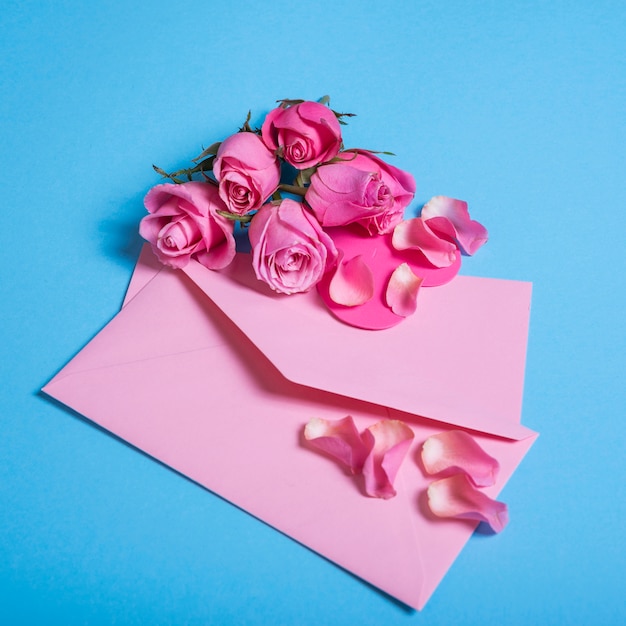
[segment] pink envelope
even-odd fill
[[[420,291],[418,313],[395,328],[379,332],[354,329],[333,319],[314,293],[282,297],[270,293],[253,276],[248,255],[239,255],[227,272],[212,272],[193,262],[182,272],[160,267],[145,247],[131,282],[123,310],[45,387],[44,391],[149,454],[408,605],[422,608],[476,527],[476,521],[435,519],[426,507],[425,492],[432,478],[424,474],[419,458],[422,442],[431,435],[452,428],[465,428],[501,466],[497,484],[483,491],[495,498],[538,435],[519,424],[520,417],[531,285],[512,281],[458,277],[447,286]],[[397,496],[389,501],[366,497],[361,483],[329,458],[305,445],[302,431],[310,418],[338,419],[350,414],[360,430],[384,418],[400,419],[411,425],[416,438],[395,482]]]

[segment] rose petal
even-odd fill
[[[428,503],[433,514],[439,517],[449,517],[482,521],[487,522],[496,533],[502,531],[508,522],[508,511],[507,504],[493,500],[473,486],[465,474],[458,474],[433,482],[428,488]]]
[[[413,314],[417,307],[417,295],[423,279],[415,275],[407,263],[402,263],[393,272],[389,280],[385,296],[386,302],[393,312],[395,314],[402,317],[407,317]]]
[[[333,242],[323,230],[313,215],[306,211],[302,204],[286,198],[277,206],[266,203],[254,216],[247,231],[252,249],[252,263],[257,278],[265,282],[274,290],[280,293],[291,294],[307,291],[321,279],[324,273],[332,268],[336,261],[337,251]]]
[[[488,234],[486,228],[477,221],[471,220],[466,202],[443,196],[435,196],[422,208],[421,217],[428,222],[431,229],[436,231],[440,230],[443,234],[448,234],[452,231],[462,250],[467,254],[472,255],[488,240]]]
[[[213,166],[213,173],[219,184],[219,195],[232,213],[244,215],[260,208],[265,201],[277,188],[280,178],[280,165],[274,154],[263,142],[259,136],[251,132],[238,132],[221,142]]]
[[[362,435],[363,440],[370,451],[363,465],[363,473],[366,493],[373,497],[388,499],[396,495],[393,483],[414,437],[414,433],[405,423],[398,420],[384,420],[366,429]]]
[[[228,209],[220,198],[216,186],[207,183],[193,181],[180,184],[165,183],[153,187],[146,196],[144,202],[149,214],[141,220],[139,231],[142,237],[149,241],[155,254],[160,262],[175,268],[181,268],[188,264],[192,257],[210,269],[221,269],[227,266],[235,256],[234,223],[221,216],[218,211]],[[194,220],[195,227],[182,224],[181,220]],[[179,222],[179,228],[175,230],[167,225]],[[185,242],[185,234],[193,237]],[[163,236],[166,240],[160,241]]]
[[[347,416],[339,420],[331,421],[318,418],[311,419],[305,428],[304,435],[306,440],[310,442],[313,446],[335,458],[351,469],[353,474],[360,472],[368,452],[368,449],[359,435],[352,417]]]
[[[345,154],[350,166],[367,171],[380,173],[382,179],[389,187],[396,201],[404,210],[413,199],[416,189],[416,183],[414,177],[408,172],[402,170],[384,161],[375,154],[367,150],[359,149],[356,149],[340,153],[340,157]],[[355,153],[356,157],[349,156],[350,152]]]
[[[436,267],[448,267],[455,262],[457,248],[454,244],[439,237],[422,218],[414,218],[398,223],[393,231],[392,244],[396,250],[418,249],[431,264]]]
[[[370,152],[358,149],[353,149],[339,154],[337,158],[338,162],[319,168],[311,178],[311,185],[306,196],[318,218],[324,226],[333,226],[357,223],[367,230],[370,235],[384,234],[391,231],[395,225],[402,220],[404,210],[413,199],[416,187],[412,175],[389,164]],[[347,193],[348,187],[353,193]]]
[[[347,261],[343,262],[343,251],[340,251],[340,257],[338,261],[336,271],[330,282],[329,289],[330,298],[336,303],[341,305],[350,307],[361,305],[368,301],[372,298],[374,291],[374,280],[372,271],[362,258],[361,254]]]
[[[430,474],[440,474],[449,475],[453,473],[464,472],[477,487],[487,487],[495,483],[499,469],[499,464],[497,460],[488,455],[472,437],[464,431],[452,430],[431,436],[424,442],[421,455],[426,472]]]
[[[260,137],[252,132],[237,132],[220,143],[213,166],[213,170],[218,183],[221,179],[221,170],[225,159],[229,160],[231,164],[245,171],[256,170],[256,171],[269,170],[272,174],[277,166],[276,159],[271,150],[267,148]]]
[[[345,258],[352,258],[361,254],[365,262],[371,269],[374,277],[374,293],[372,298],[362,306],[348,307],[337,304],[330,298],[329,287],[335,270],[326,272],[317,285],[317,289],[324,303],[335,317],[349,325],[364,329],[377,330],[389,328],[402,322],[405,318],[395,314],[387,304],[385,298],[390,277],[395,269],[403,262],[407,263],[415,275],[424,279],[421,288],[446,284],[457,274],[461,263],[461,251],[457,247],[455,263],[446,268],[435,268],[422,255],[413,251],[398,251],[392,245],[392,232],[378,236],[368,236],[357,224],[344,227],[326,228],[326,232],[333,240],[337,249],[344,251]]]
[[[293,166],[299,169],[306,169],[331,159],[338,153],[341,143],[341,127],[334,113],[327,107],[320,103],[308,101],[286,107],[282,105],[268,113],[262,126],[261,132],[264,143],[273,151],[282,148],[284,159]]]

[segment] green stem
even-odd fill
[[[303,187],[298,186],[294,185],[284,184],[280,184],[278,189],[283,191],[289,193],[303,197],[305,196],[307,190]]]
[[[252,220],[253,216],[249,214],[243,215],[242,216],[231,213],[227,211],[217,210],[216,212],[220,215],[232,221],[237,221],[243,224],[247,224]]]

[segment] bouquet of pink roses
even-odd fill
[[[185,266],[192,258],[212,270],[222,269],[230,264],[236,252],[234,229],[237,222],[247,230],[252,251],[252,264],[257,277],[277,293],[293,294],[307,291],[316,285],[327,306],[343,321],[364,328],[384,328],[395,324],[415,311],[419,287],[446,283],[458,272],[461,252],[471,254],[487,240],[485,227],[470,219],[466,203],[442,196],[433,197],[423,208],[419,217],[403,220],[404,212],[414,197],[416,186],[412,175],[389,164],[371,150],[344,149],[341,128],[349,114],[332,111],[325,96],[320,101],[282,100],[266,117],[260,130],[249,126],[250,113],[240,131],[204,150],[191,168],[169,173],[155,167],[156,171],[174,182],[154,186],[144,200],[149,214],[141,221],[140,234],[149,241],[160,262],[177,269]]]

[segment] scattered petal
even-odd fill
[[[393,312],[395,314],[402,317],[407,317],[413,314],[417,307],[417,295],[423,279],[415,275],[407,263],[402,263],[393,272],[389,280],[385,296],[386,302]]]
[[[382,235],[368,236],[358,224],[343,226],[324,229],[335,244],[336,250],[344,250],[344,258],[352,258],[360,254],[373,273],[374,281],[374,290],[373,297],[363,305],[350,307],[335,303],[330,297],[329,286],[335,271],[334,267],[324,274],[317,284],[317,289],[324,303],[335,317],[347,324],[359,328],[374,330],[390,328],[402,322],[405,318],[395,314],[387,304],[385,297],[390,277],[396,267],[406,261],[415,275],[424,279],[420,289],[427,287],[442,285],[451,281],[458,273],[461,263],[461,251],[456,247],[456,260],[451,266],[444,268],[436,268],[419,253],[411,250],[399,251],[392,246],[392,232]]]
[[[458,242],[462,250],[467,254],[472,255],[488,240],[488,234],[486,228],[478,222],[470,219],[467,202],[443,196],[435,196],[423,208],[421,214],[422,219],[426,221],[432,230],[448,236],[452,235]]]
[[[464,431],[452,430],[431,436],[424,442],[422,450],[422,459],[426,472],[430,474],[441,474],[449,476],[453,473],[464,472],[477,487],[488,487],[495,483],[499,469],[499,464],[497,460],[488,455],[472,437]]]
[[[374,279],[372,271],[366,263],[361,255],[356,256],[348,261],[343,262],[343,251],[340,251],[340,258],[338,262],[336,271],[330,282],[329,289],[330,298],[337,304],[350,307],[361,305],[367,302],[372,298],[374,291]]]
[[[428,504],[433,514],[439,517],[449,517],[482,521],[487,522],[496,533],[502,531],[508,522],[508,510],[506,504],[492,499],[482,492],[476,489],[465,474],[457,474],[434,482],[428,487]]]
[[[306,440],[310,442],[313,446],[335,458],[350,468],[353,474],[360,472],[368,452],[368,449],[361,438],[350,415],[338,420],[332,421],[316,418],[311,419],[305,428],[304,435]]]
[[[432,265],[439,268],[448,267],[456,261],[456,254],[457,248],[455,244],[442,238],[432,230],[426,221],[420,217],[401,221],[395,228],[393,232],[392,244],[395,249],[400,251],[410,249],[418,249]]]
[[[369,454],[365,460],[363,471],[365,482],[365,490],[369,496],[388,499],[397,495],[393,485],[395,478],[414,437],[414,433],[405,423],[398,420],[385,420],[375,424],[364,431],[362,438],[369,450]]]

